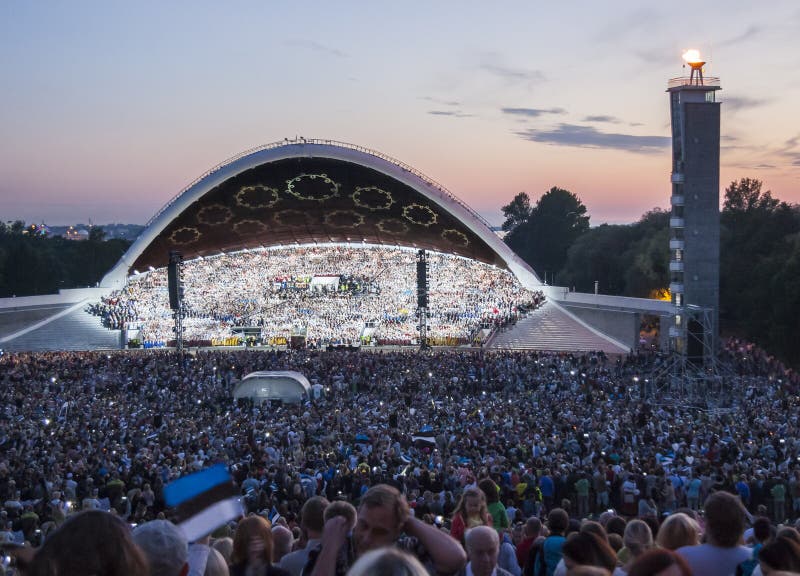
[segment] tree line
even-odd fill
[[[60,236],[48,237],[42,234],[34,227],[27,227],[22,220],[10,223],[0,223],[0,297],[53,294],[62,289],[95,286],[131,245],[130,241],[119,239],[106,239],[102,227],[97,226],[91,227],[88,239],[83,241],[69,240]]]
[[[669,283],[669,211],[652,209],[631,225],[601,225],[591,229],[586,208],[574,193],[555,187],[544,193],[534,205],[526,193],[520,193],[503,208],[506,243],[550,284],[565,286],[580,292],[593,292],[597,281],[600,293],[636,297],[657,297],[666,294]],[[738,336],[754,342],[795,366],[800,365],[800,349],[793,340],[800,331],[800,207],[778,200],[757,179],[743,178],[726,187],[720,219],[720,328],[722,336]]]

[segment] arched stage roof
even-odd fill
[[[245,152],[215,167],[189,185],[154,216],[139,237],[100,284],[105,287],[121,288],[131,273],[168,265],[168,251],[177,250],[187,259],[252,248],[320,243],[354,242],[429,249],[459,255],[508,269],[528,288],[541,288],[541,282],[531,269],[493,232],[482,218],[443,187],[409,166],[366,148],[328,140],[299,139],[278,142]]]
[[[309,382],[303,374],[296,371],[258,371],[246,375],[234,388],[233,395],[234,399],[247,398],[259,401],[277,399],[286,402],[300,402],[308,398],[311,387]]]

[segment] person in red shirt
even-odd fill
[[[524,537],[518,545],[516,551],[517,560],[520,567],[524,567],[528,557],[531,548],[540,536],[542,525],[538,517],[532,516],[527,521],[524,528]]]

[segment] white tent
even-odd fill
[[[248,374],[235,386],[233,394],[234,399],[249,398],[258,403],[269,400],[279,400],[289,403],[301,402],[309,397],[310,383],[304,375],[295,371],[260,371]]]

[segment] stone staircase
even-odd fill
[[[489,349],[560,351],[602,351],[608,354],[622,354],[628,352],[628,347],[590,327],[556,304],[548,300],[544,305],[521,320],[513,327],[495,335],[488,345]]]
[[[109,349],[121,349],[121,331],[108,329],[102,326],[99,318],[84,311],[89,301],[87,300],[68,307],[47,318],[34,322],[12,334],[4,334],[0,341],[0,348],[6,351],[86,350]]]

